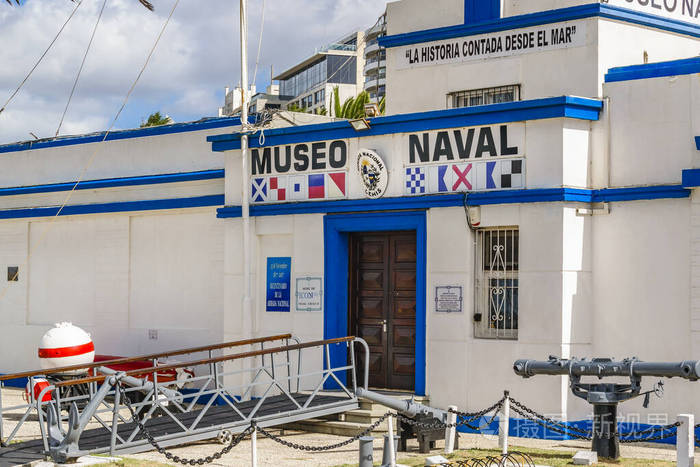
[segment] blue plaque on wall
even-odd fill
[[[291,257],[267,257],[267,275],[266,312],[290,312],[291,307],[290,302],[291,266]]]

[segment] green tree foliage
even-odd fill
[[[341,104],[339,96],[339,90],[336,86],[333,91],[335,117],[349,119],[357,119],[365,117],[365,105],[369,104],[371,101],[369,93],[365,91],[361,92],[358,96],[349,98]],[[378,105],[379,105],[380,114],[383,115],[385,111],[385,99],[383,96]]]
[[[155,112],[148,117],[147,120],[140,125],[141,128],[158,126],[165,125],[173,123],[173,120],[167,115],[163,116],[160,112]]]
[[[306,108],[299,106],[299,104],[295,102],[287,106],[287,110],[291,112],[306,113],[308,113],[307,112]]]

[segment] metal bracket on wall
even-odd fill
[[[580,217],[589,216],[606,215],[610,214],[610,208],[609,203],[592,203],[586,208],[577,208],[576,215]]]

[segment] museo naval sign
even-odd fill
[[[354,194],[373,199],[384,197],[388,189],[390,175],[402,178],[400,185],[404,196],[525,188],[525,124],[520,122],[493,125],[454,128],[385,136],[398,139],[397,151],[380,153],[371,149],[360,149],[350,157],[348,140],[332,140],[253,149],[251,164],[251,200],[252,204],[312,201],[328,201],[348,199],[349,183],[355,184]],[[357,176],[349,177],[351,166],[357,170]],[[395,167],[394,171],[389,171],[387,167]]]

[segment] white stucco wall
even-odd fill
[[[425,0],[401,0],[387,3],[387,22],[387,34],[391,35],[414,31],[455,25],[464,23],[464,0],[431,0],[430,8],[425,8]],[[418,9],[421,14],[416,14]]]
[[[610,114],[611,154],[611,186],[625,186],[655,184],[680,184],[682,170],[697,166],[700,156],[691,135],[700,134],[700,78],[696,74],[610,83],[605,84],[605,93],[610,96],[612,107]],[[664,96],[650,100],[649,96]]]
[[[70,321],[91,333],[98,354],[135,355],[152,351],[194,346],[222,339],[223,275],[223,226],[216,218],[213,207],[189,210],[124,214],[73,216],[67,218],[0,221],[0,235],[4,240],[0,252],[0,270],[6,271],[7,266],[19,266],[19,281],[1,284],[0,312],[3,317],[1,353],[15,357],[0,361],[0,374],[38,367],[36,350],[40,337],[57,322]],[[148,340],[148,329],[158,330],[158,340]]]

